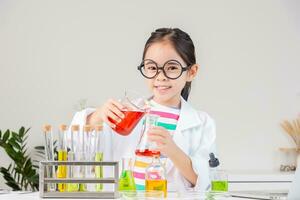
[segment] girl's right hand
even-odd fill
[[[113,120],[113,121],[120,122],[124,117],[124,113],[123,115],[122,110],[126,107],[119,102],[113,99],[109,99],[109,100],[105,102],[102,106],[97,108],[95,112],[88,116],[87,120],[87,124],[93,125],[98,124],[102,122],[104,122],[110,126],[111,128],[115,128],[116,125],[109,120],[109,118]]]

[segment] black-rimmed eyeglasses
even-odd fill
[[[179,61],[175,60],[168,60],[167,63],[166,61],[162,67],[159,67],[157,63],[154,61],[150,59],[145,59],[138,67],[138,69],[145,78],[150,79],[151,79],[158,75],[160,69],[161,70],[162,70],[164,75],[168,78],[173,80],[179,78],[182,74],[185,71],[189,69],[189,67],[182,67],[181,63]]]

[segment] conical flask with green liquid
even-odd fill
[[[135,183],[132,170],[132,159],[130,158],[123,158],[122,161],[122,171],[121,176],[119,180],[119,191],[135,191],[136,189]]]

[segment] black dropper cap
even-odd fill
[[[219,162],[218,158],[215,157],[214,153],[210,153],[209,155],[210,159],[209,162],[209,166],[212,168],[219,166],[220,163]]]

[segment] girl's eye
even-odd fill
[[[158,68],[154,65],[147,65],[145,66],[146,70],[156,71],[157,69]]]
[[[179,66],[173,65],[171,65],[167,67],[167,70],[170,71],[174,71],[179,70]]]

